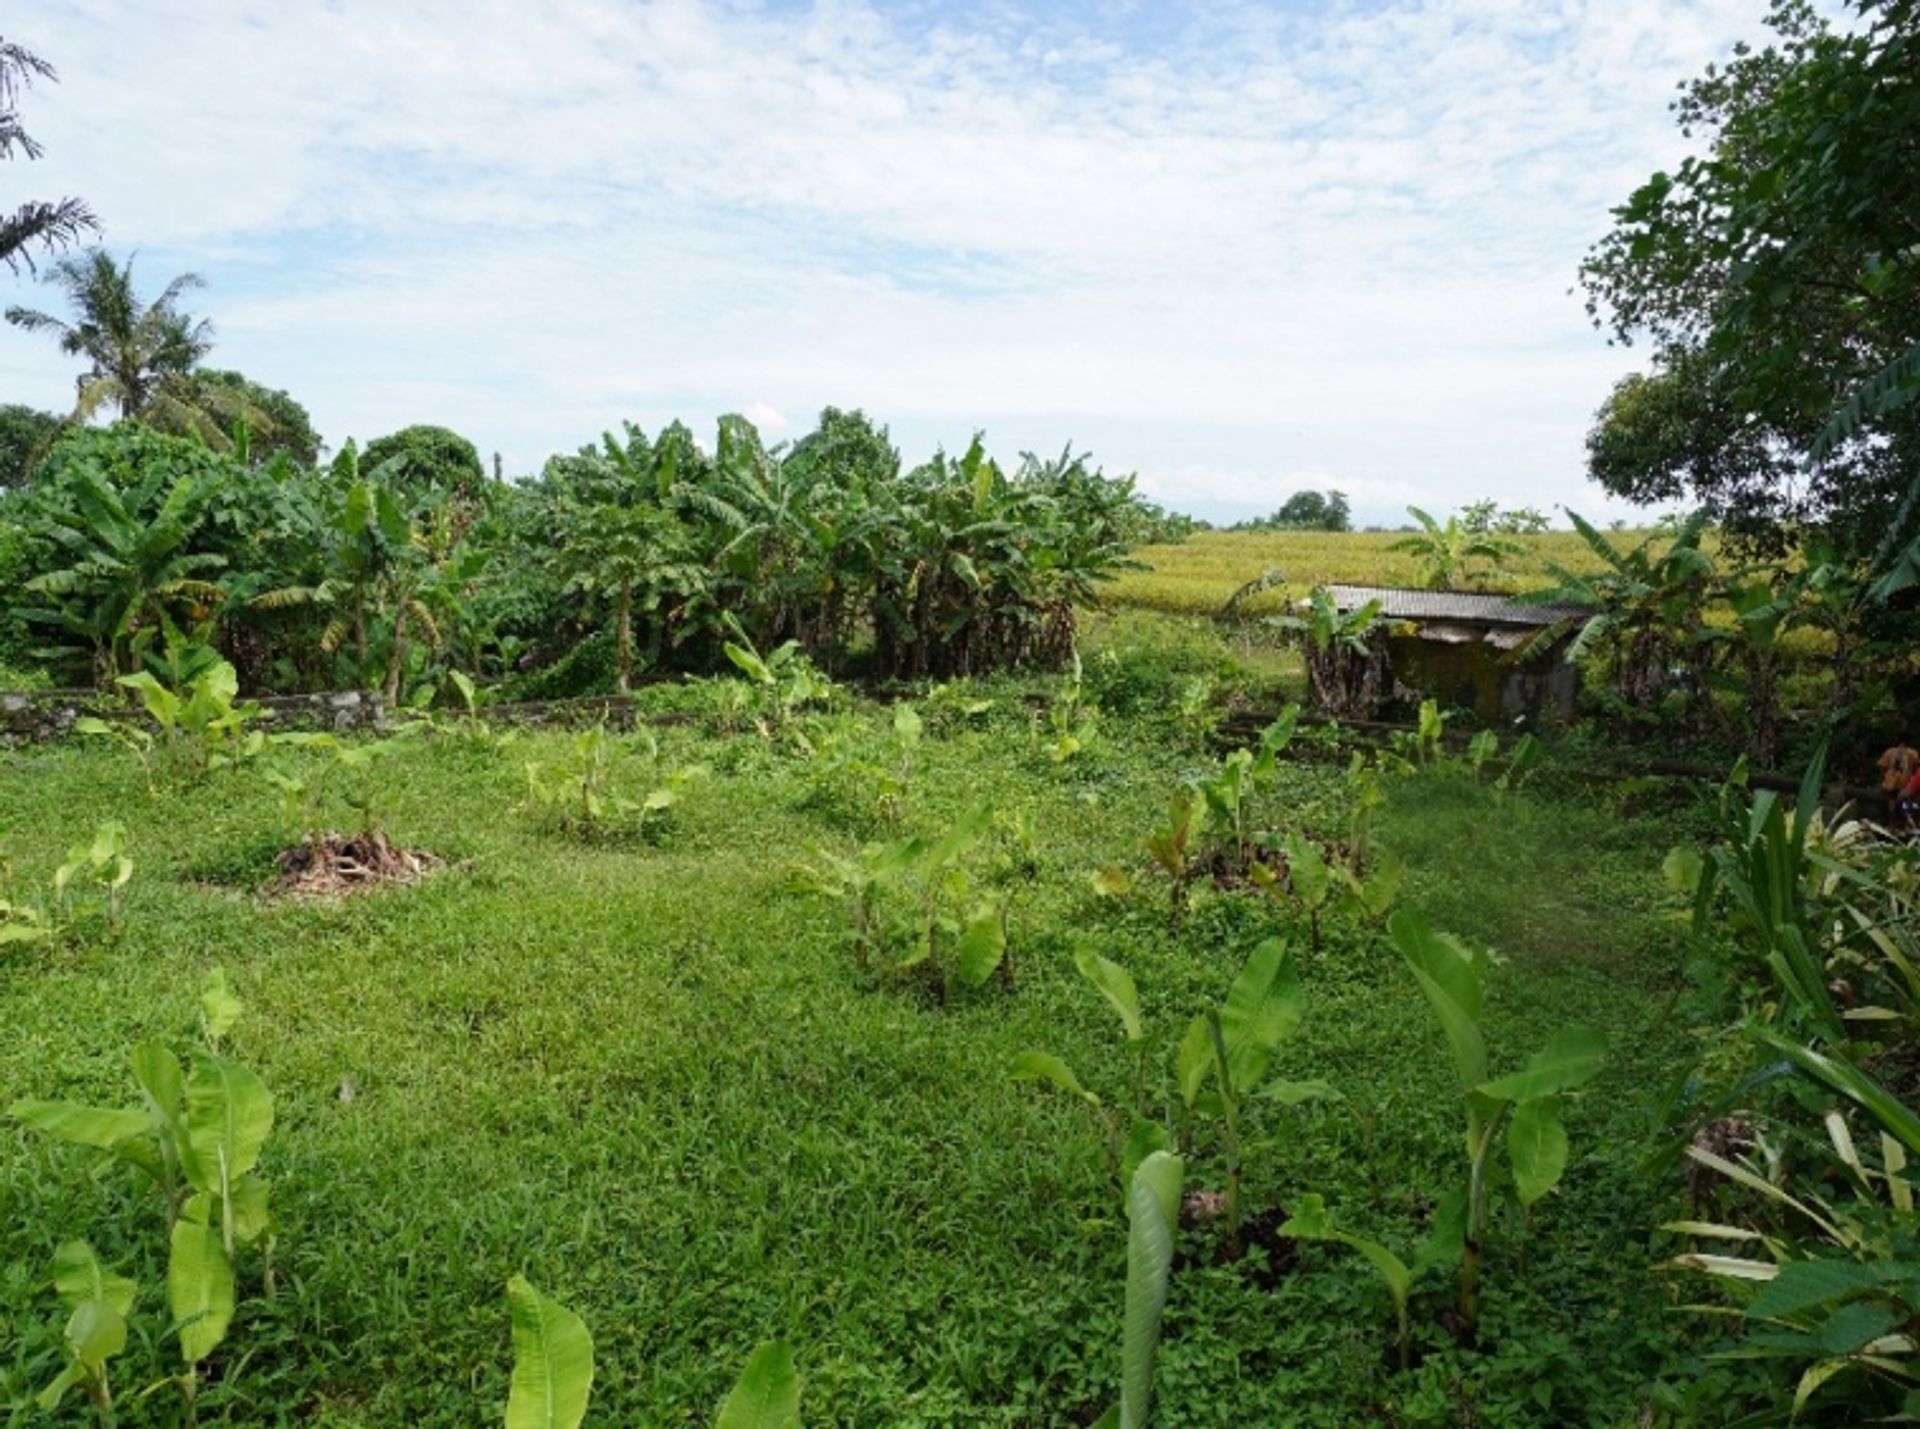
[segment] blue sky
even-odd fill
[[[267,6],[235,0],[37,0],[4,32],[58,64],[63,82],[30,93],[24,113],[48,157],[0,169],[10,195],[84,194],[152,289],[183,268],[208,279],[196,304],[217,323],[216,361],[296,394],[333,444],[421,420],[449,424],[520,472],[626,418],[652,429],[678,415],[704,433],[722,411],[747,412],[772,442],[804,433],[822,406],[863,407],[888,424],[909,461],[982,428],[999,456],[1076,444],[1169,504],[1220,519],[1267,511],[1302,485],[1345,489],[1364,519],[1394,521],[1409,501],[1440,511],[1479,498],[1616,515],[1583,478],[1582,436],[1612,381],[1641,358],[1603,343],[1571,292],[1579,257],[1635,183],[1685,152],[1665,108],[1677,83],[1761,28],[1764,0],[1370,0],[1366,3],[700,3],[696,0],[348,0]],[[65,407],[74,374],[50,342],[0,330],[0,399]],[[52,300],[0,274],[7,303]]]

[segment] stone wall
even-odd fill
[[[89,715],[104,719],[143,719],[143,712],[99,691],[67,689],[0,693],[0,743],[12,744],[61,738],[69,733],[76,719]],[[260,715],[255,727],[270,730],[318,730],[344,732],[375,729],[383,720],[381,695],[371,691],[344,691],[302,695],[272,696],[259,699]]]

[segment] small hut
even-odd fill
[[[1332,584],[1327,591],[1340,612],[1349,613],[1376,601],[1390,628],[1387,635],[1388,658],[1396,681],[1446,703],[1471,708],[1484,720],[1571,715],[1578,687],[1577,670],[1563,659],[1568,642],[1591,611],[1575,604],[1526,604],[1501,595]],[[1516,652],[1529,641],[1534,642],[1522,658]],[[1540,638],[1551,627],[1561,627],[1558,634]]]

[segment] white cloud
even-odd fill
[[[1070,436],[1168,501],[1226,510],[1246,491],[1283,499],[1294,472],[1319,471],[1377,518],[1414,499],[1441,508],[1483,495],[1600,506],[1581,478],[1581,438],[1591,412],[1629,357],[1600,345],[1568,289],[1580,254],[1633,183],[1680,152],[1665,106],[1674,84],[1759,24],[1759,0],[1404,0],[1368,7],[1089,7],[1077,18],[1032,18],[1011,7],[960,7],[931,25],[902,8],[830,0],[796,11],[688,0],[573,0],[538,8],[503,0],[358,0],[265,8],[234,0],[43,0],[21,38],[62,66],[64,84],[31,94],[26,112],[50,159],[8,178],[87,195],[154,282],[182,266],[206,272],[224,361],[296,392],[332,438],[439,420],[528,467],[628,416],[647,424],[738,408],[791,436],[822,405],[863,406],[889,422],[911,457],[985,426],[995,446],[1056,448]],[[52,346],[0,333],[0,388],[8,397],[60,404],[72,381]]]

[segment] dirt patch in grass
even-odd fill
[[[286,849],[275,860],[277,873],[266,891],[273,897],[318,898],[336,897],[392,885],[412,885],[445,865],[445,860],[431,852],[401,848],[391,843],[383,833],[377,831],[346,836],[329,833]]]

